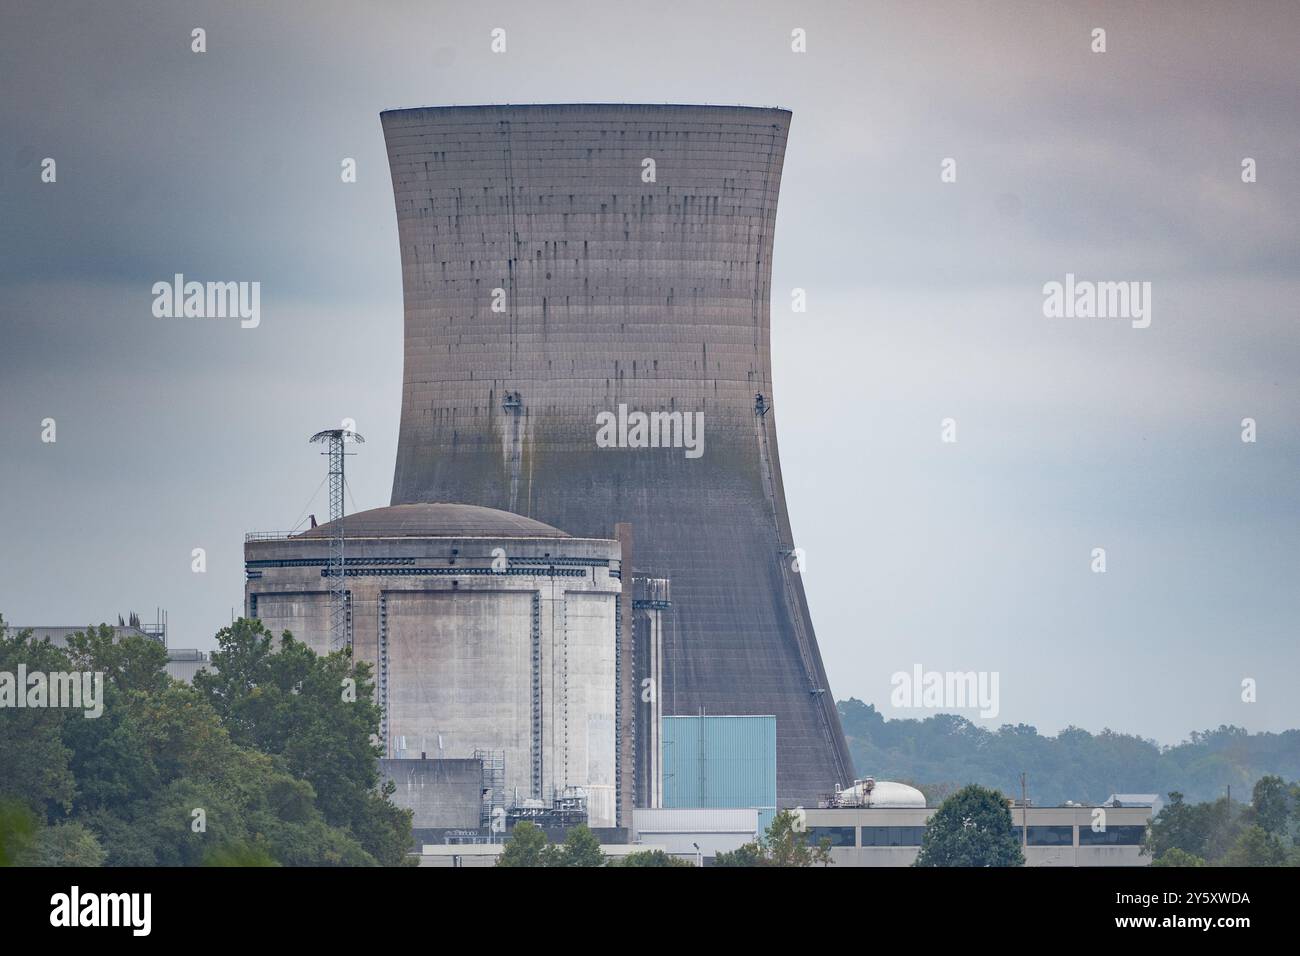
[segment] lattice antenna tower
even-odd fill
[[[346,491],[344,462],[347,454],[344,449],[347,443],[364,443],[364,438],[354,430],[338,428],[319,431],[311,437],[310,443],[325,443],[326,449],[322,454],[328,456],[330,530],[329,545],[329,560],[326,573],[329,582],[331,623],[330,646],[331,651],[346,647],[351,656],[352,645],[345,563],[345,539],[343,523]]]

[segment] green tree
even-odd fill
[[[539,867],[545,865],[544,858],[549,844],[544,831],[531,822],[521,821],[514,826],[495,865],[505,867]]]
[[[0,867],[19,865],[32,846],[39,827],[39,822],[35,814],[24,801],[12,798],[0,798]]]
[[[776,814],[767,829],[763,843],[767,865],[778,867],[794,867],[827,866],[831,861],[829,839],[823,839],[814,844],[810,842],[810,836],[804,828],[801,816],[789,810],[782,810]]]
[[[210,849],[204,856],[202,865],[208,867],[276,867],[280,865],[264,847],[244,841],[238,841],[219,845]]]
[[[832,862],[829,839],[823,838],[814,843],[804,827],[801,816],[797,811],[781,810],[773,818],[760,840],[744,844],[735,850],[718,853],[714,858],[714,867],[795,867],[826,866]]]
[[[749,842],[732,851],[723,851],[715,855],[714,862],[714,867],[755,867],[768,865],[768,861],[760,842]]]
[[[23,865],[43,867],[98,867],[103,865],[106,855],[94,833],[81,822],[70,821],[43,828],[38,832],[22,859]]]
[[[544,865],[554,867],[602,867],[605,861],[598,839],[585,824],[568,829],[563,845],[549,847],[544,854]]]
[[[0,705],[0,799],[11,798],[20,801],[43,818],[64,813],[71,809],[76,790],[76,778],[71,768],[72,752],[63,741],[63,734],[70,712],[62,708],[42,707],[34,708],[13,706],[17,694],[26,694],[28,688],[17,686],[18,665],[25,665],[28,672],[65,672],[72,669],[67,655],[47,641],[35,641],[28,630],[7,637],[6,625],[0,616],[0,673],[0,696],[9,695],[15,698]],[[76,711],[76,719],[88,723],[81,714]]]
[[[1175,847],[1168,850],[1157,859],[1154,859],[1150,865],[1154,867],[1203,867],[1207,865],[1206,861],[1202,858],[1189,853],[1181,849]]]
[[[1292,799],[1290,789],[1281,777],[1274,775],[1267,775],[1256,781],[1252,791],[1252,809],[1255,823],[1268,833],[1279,834],[1286,831],[1292,812]]]
[[[999,792],[972,783],[943,802],[930,820],[924,835],[921,850],[914,865],[920,867],[993,867],[1022,866],[1025,862],[1018,835],[1014,828],[1006,797]]]
[[[1236,841],[1223,857],[1220,864],[1227,866],[1256,867],[1276,867],[1285,866],[1287,862],[1287,850],[1276,836],[1257,825],[1252,825],[1241,832]]]
[[[157,691],[166,686],[170,679],[165,672],[168,655],[166,648],[158,641],[140,634],[117,635],[114,628],[105,623],[75,633],[67,640],[67,652],[75,670],[105,673],[105,680],[123,691]]]
[[[1144,843],[1142,852],[1157,861],[1172,849],[1178,849],[1188,854],[1210,861],[1216,861],[1231,847],[1241,829],[1241,815],[1225,797],[1205,803],[1191,804],[1186,802],[1181,792],[1173,791],[1168,794],[1169,801],[1151,822]]]
[[[620,860],[608,865],[626,867],[677,867],[694,868],[695,864],[688,860],[668,854],[662,850],[654,850],[633,852],[625,856]]]
[[[377,761],[383,750],[376,744],[382,714],[375,701],[370,665],[363,662],[353,667],[346,650],[321,657],[286,631],[275,649],[271,633],[257,619],[241,619],[217,633],[218,650],[212,656],[213,670],[198,673],[193,684],[207,698],[235,742],[279,757],[292,775],[310,783],[327,824],[348,828],[367,852],[387,866],[407,862],[411,846],[411,813],[390,803],[391,788],[380,789]]]

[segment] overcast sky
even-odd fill
[[[291,528],[307,510],[325,515],[324,462],[307,436],[351,416],[368,441],[348,463],[355,508],[389,503],[400,404],[402,308],[396,221],[378,113],[386,108],[449,104],[612,101],[774,105],[793,110],[776,236],[771,327],[783,473],[817,633],[835,695],[874,701],[888,716],[926,716],[889,707],[891,674],[910,669],[998,671],[1001,722],[1129,731],[1170,743],[1223,722],[1260,730],[1300,726],[1300,505],[1300,187],[1300,4],[1191,2],[591,3],[82,3],[6,0],[0,19],[0,262],[0,612],[13,624],[82,624],[167,607],[173,645],[206,647],[242,601],[242,533]],[[151,285],[174,275],[262,282],[262,323],[153,317]],[[1066,276],[1152,283],[1151,327],[1120,319],[1044,318],[1042,285]],[[357,159],[358,182],[340,182],[342,158]],[[507,53],[489,51],[492,28],[507,30]],[[807,289],[807,313],[790,311],[793,287]],[[191,573],[191,550],[206,548],[207,573]],[[790,51],[792,29],[807,30],[807,53]],[[206,29],[207,53],[191,52],[192,28]],[[957,182],[940,182],[943,158],[956,159]],[[957,421],[957,442],[940,442],[942,419]],[[1256,443],[1240,440],[1245,417],[1259,423]],[[56,159],[56,183],[41,182],[43,158]],[[1090,570],[1095,547],[1106,548],[1106,574]],[[1242,183],[1243,158],[1255,159],[1258,182]],[[1242,702],[1244,678],[1258,681],[1258,701]],[[41,442],[43,419],[56,420],[57,441]],[[1106,53],[1091,52],[1096,27],[1106,29]]]

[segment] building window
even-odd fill
[[[1098,832],[1092,830],[1091,826],[1079,826],[1079,842],[1081,846],[1092,845],[1119,845],[1136,846],[1142,844],[1146,830],[1146,826],[1108,826],[1105,830]]]
[[[1073,826],[1032,826],[1028,827],[1027,841],[1029,846],[1073,846]],[[1020,835],[1018,827],[1016,835]]]
[[[819,845],[823,839],[829,839],[831,847],[855,847],[855,827],[813,827],[807,828],[808,845],[813,846]]]
[[[862,847],[920,847],[926,827],[922,826],[890,826],[888,827],[862,827]]]

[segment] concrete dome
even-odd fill
[[[865,806],[877,808],[926,808],[926,800],[924,794],[912,786],[892,781],[866,779],[855,781],[854,785],[840,792],[838,796],[840,804],[846,806]]]
[[[413,503],[377,508],[346,515],[342,520],[345,536],[350,538],[385,537],[478,537],[507,538],[514,537],[569,538],[567,533],[537,520],[493,508],[453,503]],[[294,537],[327,538],[333,531],[333,522],[327,522]]]

